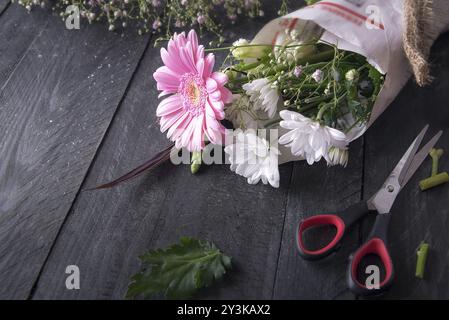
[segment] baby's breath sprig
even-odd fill
[[[126,28],[132,22],[137,25],[137,33],[142,34],[150,32],[164,35],[157,40],[170,39],[172,29],[185,28],[195,26],[202,30],[206,30],[216,35],[217,40],[212,44],[217,45],[224,42],[223,31],[223,24],[229,23],[234,24],[238,18],[263,16],[264,12],[260,0],[58,0],[54,1],[44,0],[11,0],[23,6],[30,12],[35,7],[51,6],[53,10],[59,14],[64,21],[70,13],[66,13],[66,8],[71,5],[77,6],[80,12],[80,16],[90,23],[98,21],[107,21],[109,31]],[[283,0],[281,6],[285,6],[287,0]]]

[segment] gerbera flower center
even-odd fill
[[[207,96],[207,90],[203,79],[199,75],[191,73],[187,73],[182,76],[178,92],[180,95],[182,100],[183,108],[190,113],[195,116],[203,112]]]

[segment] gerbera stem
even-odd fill
[[[201,166],[202,162],[202,155],[201,151],[196,151],[198,152],[192,152],[191,165],[191,172],[192,174],[196,174],[199,170]]]

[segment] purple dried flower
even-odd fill
[[[157,30],[162,24],[160,20],[158,19],[154,21],[152,27],[154,30]]]
[[[205,19],[206,20],[204,15],[200,14],[199,16],[198,14],[197,21],[200,25],[205,23]]]
[[[303,69],[303,67],[301,66],[296,66],[294,69],[293,73],[294,75],[295,76],[299,78],[301,76]]]
[[[317,69],[312,75],[311,77],[317,82],[321,82],[322,80],[323,72],[319,69]]]

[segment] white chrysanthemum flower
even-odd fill
[[[308,57],[316,53],[316,45],[309,45],[297,40],[299,35],[297,30],[290,31],[286,28],[286,32],[278,34],[276,38],[275,46],[273,51],[276,59],[284,60],[291,63],[298,60],[303,58]]]
[[[287,133],[280,137],[279,143],[291,148],[292,155],[301,156],[307,160],[310,165],[324,157],[329,162],[328,152],[330,147],[346,148],[348,142],[345,134],[338,130],[327,126],[323,126],[319,123],[296,112],[284,110],[279,113],[283,121],[279,122],[281,127],[289,130]]]
[[[273,187],[278,188],[280,177],[278,167],[278,157],[280,153],[276,147],[270,145],[268,141],[258,136],[257,135],[255,130],[248,130],[244,132],[238,129],[235,133],[235,140],[233,144],[226,146],[224,150],[229,156],[229,160],[231,164],[230,169],[240,175],[246,177],[249,184],[256,184],[261,181],[265,184],[269,183]]]
[[[330,148],[328,152],[328,165],[331,166],[336,165],[340,165],[344,167],[346,167],[348,162],[349,157],[349,153],[347,148],[343,148],[331,147]]]
[[[246,94],[250,97],[250,101],[254,103],[255,110],[263,110],[268,114],[269,118],[273,118],[275,116],[279,103],[283,104],[282,100],[275,85],[266,78],[261,78],[252,81],[243,85],[242,87],[246,92]]]

